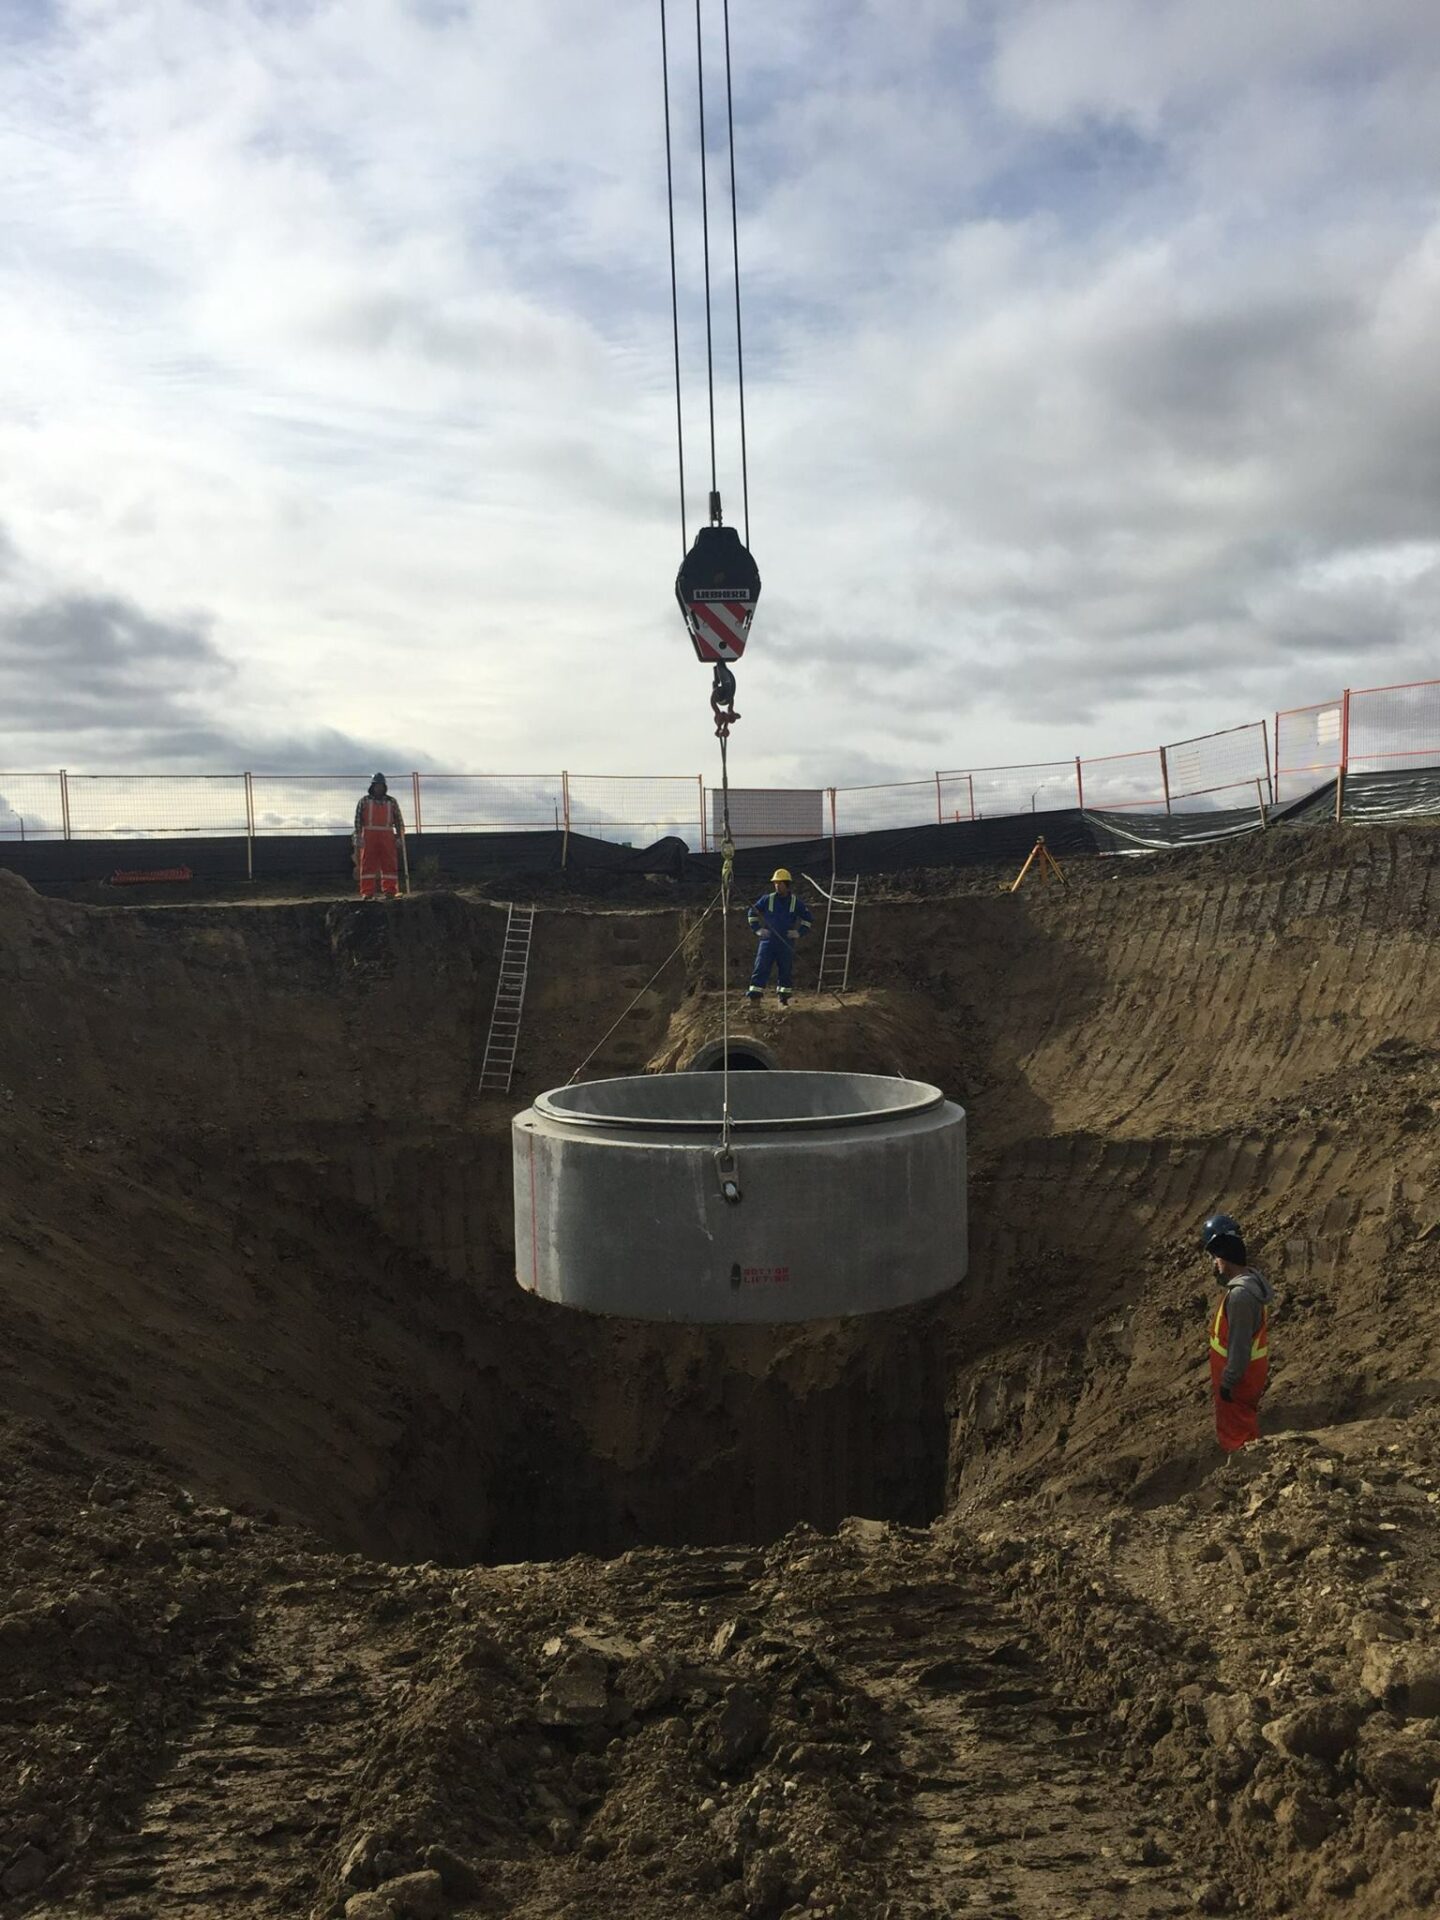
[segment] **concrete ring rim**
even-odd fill
[[[893,1084],[917,1089],[921,1096],[879,1108],[824,1114],[773,1115],[755,1119],[731,1118],[731,1133],[749,1137],[764,1134],[784,1134],[874,1126],[923,1115],[945,1105],[944,1091],[925,1082],[904,1080],[892,1076],[836,1074],[810,1077],[841,1079],[891,1079]],[[720,1116],[646,1116],[576,1112],[554,1104],[554,1095],[572,1091],[561,1087],[539,1094],[533,1100],[533,1110],[544,1118],[577,1132],[630,1134],[635,1133],[679,1134],[683,1136],[716,1135],[720,1130]],[[787,1076],[783,1069],[765,1076],[772,1085],[783,1081]],[[581,1083],[595,1089],[620,1081]],[[645,1079],[649,1076],[625,1076],[629,1080]]]

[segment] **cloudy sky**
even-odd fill
[[[691,655],[671,594],[679,547],[657,3],[558,0],[10,0],[0,10],[0,767],[709,771],[708,676]],[[1151,744],[1361,686],[1440,674],[1440,41],[1433,0],[732,0],[753,548],[766,584],[741,679],[737,779],[844,782]],[[708,488],[692,9],[671,0],[691,527]],[[740,515],[722,91],[712,96],[720,479],[730,519]],[[719,83],[719,0],[706,0],[709,77]]]

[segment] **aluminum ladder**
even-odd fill
[[[527,982],[535,909],[509,903],[498,981],[479,1083],[479,1092],[509,1093],[512,1081]]]
[[[819,972],[816,991],[843,994],[848,988],[858,897],[858,876],[847,880],[833,879],[829,893]]]

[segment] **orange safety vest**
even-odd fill
[[[1217,1439],[1228,1454],[1259,1438],[1258,1408],[1268,1381],[1268,1309],[1262,1305],[1259,1323],[1252,1341],[1246,1368],[1227,1401],[1221,1397],[1222,1381],[1228,1358],[1229,1338],[1228,1287],[1211,1324],[1209,1347],[1210,1370]]]
[[[1268,1309],[1262,1306],[1259,1325],[1252,1343],[1246,1371],[1238,1385],[1241,1390],[1251,1389],[1252,1383],[1257,1389],[1263,1380],[1262,1367],[1268,1371]],[[1211,1328],[1210,1343],[1212,1372],[1217,1382],[1229,1355],[1228,1288],[1219,1305]]]
[[[364,831],[384,830],[394,833],[395,827],[391,800],[389,796],[379,801],[367,797],[363,803],[362,826]]]

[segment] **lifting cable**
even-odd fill
[[[739,1199],[731,1141],[729,1030],[728,1012],[731,987],[728,954],[728,936],[735,853],[729,809],[728,752],[729,722],[717,713],[716,727],[721,759],[722,823],[722,896],[724,900],[722,951],[722,1041],[724,1048],[721,1151],[717,1163],[725,1197]],[[729,23],[729,0],[723,0],[727,125],[737,341],[737,377],[742,469],[742,500],[746,549],[749,545],[748,466],[746,451],[738,246],[738,221],[735,162],[732,72]],[[734,678],[727,668],[716,676],[717,692],[729,687],[725,703],[733,713]],[[706,277],[707,345],[710,331],[708,223],[706,231]],[[701,76],[701,151],[703,208],[705,167],[702,69]],[[711,399],[712,489],[715,460],[712,370]],[[712,495],[712,518],[718,517],[719,502],[718,494]],[[696,0],[698,42],[700,0]]]
[[[663,79],[670,265],[672,288],[672,315],[680,505],[682,528],[682,559],[688,547],[688,527],[686,506],[679,332],[678,323],[678,292],[676,262],[672,149],[665,0],[661,0],[662,75]]]
[[[695,0],[695,11],[702,223],[711,471],[710,514],[712,524],[717,521],[719,510],[716,445],[712,317],[708,220],[708,204],[703,49],[701,22],[701,0]]]
[[[729,926],[735,850],[731,828],[727,738],[734,719],[734,677],[723,661],[716,662],[711,704],[721,757],[721,890],[716,903],[722,907],[722,1096],[721,1144],[716,1160],[726,1199],[739,1199],[731,1142],[729,1034]],[[695,0],[695,18],[710,464],[709,523],[721,525],[716,428],[712,300],[708,214],[708,169],[706,148],[702,0]],[[667,192],[682,545],[682,557],[688,550],[683,437],[683,419],[675,232],[674,181],[669,85],[667,0],[660,0]],[[738,227],[729,0],[723,0],[726,107],[735,306],[743,517],[747,550],[749,545],[748,460],[744,398],[743,347],[738,245]]]
[[[750,545],[748,492],[748,461],[746,432],[738,243],[738,223],[729,20],[729,0],[724,0],[723,5],[732,233],[737,355],[737,384],[738,388],[744,542],[747,549]]]
[[[720,903],[723,893],[711,901],[693,927],[687,927],[680,940],[650,978],[596,1043],[568,1078],[565,1085],[572,1085],[600,1050],[652,987]]]
[[[705,97],[701,0],[695,0],[699,137],[711,485],[709,518],[718,525],[720,514],[714,380],[713,317],[708,216],[708,171],[705,126]],[[748,451],[744,386],[743,333],[738,244],[738,200],[736,176],[729,0],[723,0],[723,17],[728,155],[737,355],[737,383],[745,544],[749,548]],[[660,0],[668,228],[672,302],[672,322],[683,556],[689,545],[685,492],[681,366],[678,315],[678,280],[675,233],[673,144],[669,81],[667,0]]]

